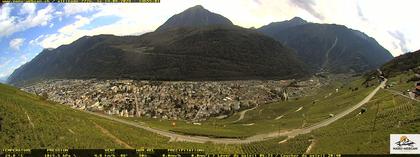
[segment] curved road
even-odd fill
[[[243,119],[246,112],[251,111],[249,110],[253,110],[257,108],[257,106],[254,107],[249,109],[247,109],[243,111],[239,112],[240,116],[237,120],[231,122],[234,123],[235,123]]]
[[[383,88],[388,79],[386,79],[377,87],[366,97],[362,101],[348,109],[340,113],[333,117],[326,120],[305,128],[297,129],[286,131],[281,130],[269,133],[255,135],[244,139],[228,138],[213,138],[202,136],[192,136],[179,134],[146,126],[140,124],[135,122],[129,121],[98,113],[86,111],[85,112],[101,117],[111,120],[146,130],[163,136],[171,138],[171,141],[184,141],[189,142],[200,143],[211,142],[221,144],[238,144],[255,142],[273,138],[282,136],[286,136],[290,138],[300,134],[304,134],[309,133],[313,130],[326,126],[330,124],[347,115],[363,105],[370,101],[380,88]]]

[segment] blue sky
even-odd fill
[[[8,77],[16,68],[29,61],[45,48],[49,48],[49,45],[40,43],[46,35],[56,34],[62,28],[80,21],[80,17],[88,17],[98,12],[97,10],[85,11],[85,10],[75,13],[70,13],[67,10],[67,15],[63,15],[66,11],[64,10],[65,4],[12,4],[1,7],[1,15],[4,16],[0,24],[1,31],[0,32],[0,78]],[[79,28],[81,30],[88,30],[103,26],[108,25],[120,20],[120,17],[112,15],[106,15],[91,19],[93,20],[88,24],[86,24]],[[56,46],[50,46],[54,48]]]
[[[374,38],[395,56],[399,55],[408,51],[414,51],[420,49],[420,23],[417,16],[416,7],[420,6],[420,2],[411,0],[339,0],[335,1],[315,0],[232,0],[228,1],[222,0],[163,0],[158,4],[47,4],[36,4],[32,3],[18,4],[4,4],[0,9],[0,79],[7,77],[18,67],[29,61],[45,48],[55,48],[64,44],[68,44],[85,35],[111,34],[118,35],[138,35],[152,31],[165,22],[169,17],[195,5],[203,5],[206,9],[220,14],[228,18],[235,24],[246,28],[253,27],[257,28],[272,22],[283,21],[298,16],[310,22],[341,24],[353,29],[359,30]]]

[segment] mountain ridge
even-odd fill
[[[379,45],[375,47],[381,53],[386,51],[375,40],[358,31],[352,30],[340,25],[317,24],[308,22],[298,17],[282,22],[275,22],[257,29],[248,29],[233,25],[230,20],[218,14],[213,13],[197,5],[171,17],[155,31],[138,36],[122,36],[106,35],[84,36],[67,45],[62,45],[55,49],[45,49],[30,62],[20,67],[13,72],[8,81],[12,83],[25,82],[29,80],[79,78],[120,79],[120,78],[135,79],[168,80],[222,80],[245,79],[278,79],[299,78],[321,71],[341,73],[354,72],[360,72],[375,68],[388,59],[379,57],[380,62],[372,61],[372,58],[378,59],[377,54],[370,52],[367,57],[361,50],[343,46],[343,39],[353,41],[360,46]],[[353,32],[352,39],[346,39],[349,32]],[[370,62],[374,64],[366,64]]]
[[[324,24],[310,23],[299,20],[301,18],[292,18],[294,19],[281,22],[272,23],[268,25],[260,27],[258,30],[264,34],[273,38],[296,51],[299,58],[309,65],[311,67],[311,71],[316,72],[349,73],[356,73],[368,71],[376,68],[380,66],[393,58],[394,57],[374,39],[359,31],[347,28],[346,26],[334,24]]]
[[[80,78],[87,79],[91,78],[106,79],[138,79],[161,80],[225,80],[258,79],[278,79],[295,78],[305,76],[305,69],[303,65],[296,57],[294,52],[272,39],[254,31],[235,26],[226,27],[222,26],[209,26],[200,28],[186,27],[148,33],[138,36],[127,36],[121,37],[110,35],[101,35],[89,37],[83,37],[68,45],[63,45],[53,50],[45,50],[28,63],[17,69],[9,78],[9,82],[16,84],[44,79],[71,79]]]
[[[416,50],[418,51],[408,52],[406,53],[396,57],[392,60],[383,65],[380,69],[381,69],[385,76],[386,77],[392,77],[404,72],[412,70],[413,71],[420,75],[420,50]]]
[[[218,14],[211,12],[200,5],[196,5],[196,6],[189,8],[182,12],[171,17],[163,24],[156,29],[156,31],[161,31],[175,28],[184,27],[194,27],[209,26],[213,25],[224,26],[232,26],[233,24],[230,20],[219,14]]]

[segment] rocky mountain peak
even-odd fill
[[[156,31],[160,31],[177,28],[182,27],[199,27],[213,25],[231,26],[233,24],[230,20],[223,16],[215,13],[211,12],[200,5],[196,5],[196,6],[189,8],[182,12],[173,16],[167,20],[164,24],[159,27],[158,27]]]
[[[299,17],[295,17],[290,20],[288,21],[290,22],[303,24],[308,23],[307,21]]]

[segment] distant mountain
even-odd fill
[[[219,80],[242,79],[252,79],[293,78],[305,76],[306,72],[304,66],[295,56],[295,52],[283,46],[278,42],[255,31],[234,26],[228,27],[215,26],[196,28],[181,28],[149,33],[139,36],[129,36],[121,37],[109,35],[102,35],[90,37],[83,37],[68,45],[64,45],[52,50],[44,50],[32,60],[19,68],[10,76],[9,81],[16,85],[22,83],[45,79],[97,78],[104,79],[126,78],[135,79],[170,80]]]
[[[395,58],[385,64],[380,68],[386,77],[390,77],[395,76],[399,74],[410,70],[414,70],[415,72],[420,73],[420,50],[416,50],[418,51],[406,53]]]
[[[258,30],[272,37],[274,37],[278,34],[285,29],[293,27],[300,25],[307,24],[308,22],[299,17],[294,17],[293,19],[285,21],[279,22],[273,22],[267,25],[260,27]]]
[[[308,74],[302,62],[298,60],[294,51],[282,45],[273,39],[256,31],[235,26],[226,18],[220,15],[209,12],[201,6],[196,6],[172,17],[154,32],[144,34],[140,36],[126,36],[100,35],[91,37],[85,36],[68,45],[63,45],[55,49],[45,49],[32,60],[14,71],[9,78],[9,82],[15,85],[45,79],[71,79],[76,78],[80,79],[87,78],[112,79],[125,78],[134,79],[169,80],[221,80],[244,79],[273,79],[298,78]]]
[[[213,26],[232,26],[233,24],[230,20],[218,14],[210,12],[200,5],[199,5],[192,7],[184,11],[183,12],[173,16],[167,20],[164,24],[159,27],[158,27],[156,31],[160,31],[165,30],[182,27],[192,27]]]
[[[389,52],[376,42],[376,40],[359,31],[350,29],[342,25],[309,23],[300,18],[297,17],[287,21],[272,23],[257,29],[261,32],[279,41],[285,45],[296,50],[298,57],[310,66],[312,72],[330,72],[337,73],[362,72],[377,68],[394,57]]]
[[[6,83],[7,79],[7,77],[0,77],[0,83]]]

